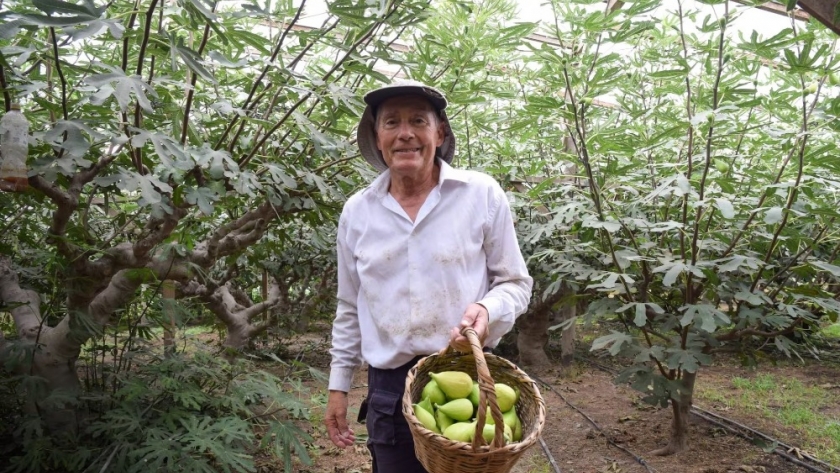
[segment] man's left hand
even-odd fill
[[[467,353],[471,352],[469,341],[461,332],[465,327],[472,327],[478,336],[482,348],[485,341],[489,334],[489,315],[487,309],[480,304],[472,303],[466,308],[459,326],[452,328],[450,335],[450,346],[461,352]]]

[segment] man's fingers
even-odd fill
[[[450,345],[457,350],[463,352],[470,352],[469,340],[461,333],[463,329],[469,327],[473,328],[478,336],[480,343],[483,345],[488,335],[488,315],[485,307],[476,303],[472,303],[466,309],[459,325],[453,328],[450,334]]]
[[[344,448],[351,445],[355,442],[354,432],[348,427],[347,420],[347,394],[339,391],[330,391],[324,422],[327,427],[329,438],[337,447]]]

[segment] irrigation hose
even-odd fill
[[[565,402],[570,407],[581,415],[596,428],[599,432],[603,434],[609,444],[620,450],[633,458],[636,462],[645,467],[649,473],[656,473],[656,471],[642,458],[636,455],[626,448],[614,442],[592,418],[572,403],[564,396],[560,392],[556,390],[549,384],[538,377],[529,373],[526,373],[533,379],[540,383],[548,390],[552,392]],[[547,448],[542,440],[544,452]],[[554,459],[548,453],[550,461]]]
[[[793,463],[815,473],[840,473],[840,468],[812,456],[763,433],[733,420],[696,406],[691,406],[690,413],[708,422],[725,429],[749,441],[753,441],[756,436],[778,446],[772,452]],[[575,356],[580,360],[590,364],[612,375],[617,374],[614,370],[602,364],[583,356]],[[799,458],[788,453],[797,450]],[[802,461],[801,457],[812,464]],[[827,469],[817,468],[814,464]]]
[[[707,416],[702,412],[692,409],[691,413],[700,418],[748,440],[752,440],[750,437],[737,429],[722,422],[720,422],[711,417]],[[793,456],[781,451],[777,448],[772,452],[795,464],[815,473],[828,473],[828,472],[800,460]],[[832,468],[830,471],[840,471]],[[770,438],[763,435],[761,437]]]
[[[562,473],[554,458],[541,436],[539,440],[544,453],[548,459],[549,462],[553,468],[556,473]]]

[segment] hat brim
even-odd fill
[[[363,157],[379,172],[384,172],[388,167],[376,143],[374,107],[368,102],[357,129],[357,143]],[[441,121],[444,126],[444,141],[436,150],[436,155],[446,162],[451,164],[456,149],[456,141],[449,124],[448,118],[444,110],[440,107],[439,112]],[[378,101],[377,105],[388,98],[399,95],[406,95],[405,92],[390,95]],[[384,90],[390,91],[394,89],[400,89],[404,87],[392,87]],[[375,91],[365,97],[366,103],[369,95],[380,91]],[[414,90],[418,87],[407,87]]]
[[[447,102],[442,93],[435,88],[423,85],[405,84],[407,85],[390,85],[371,91],[364,96],[364,100],[368,106],[373,107],[374,111],[383,102],[393,97],[409,95],[417,95],[422,97],[429,101],[436,108],[439,113],[443,111],[447,106]]]

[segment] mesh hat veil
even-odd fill
[[[376,146],[375,123],[375,115],[377,107],[386,100],[396,96],[415,95],[425,98],[434,106],[444,126],[444,141],[436,150],[436,155],[448,163],[452,161],[456,145],[454,135],[449,127],[448,118],[445,112],[447,102],[442,92],[437,89],[413,80],[399,80],[390,84],[371,91],[364,96],[364,100],[367,104],[357,130],[357,143],[364,158],[376,169],[381,172],[388,168],[380,151]]]

